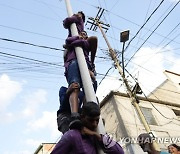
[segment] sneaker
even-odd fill
[[[69,129],[76,129],[80,130],[82,127],[82,122],[80,121],[80,117],[79,113],[72,113],[71,116],[70,120]]]

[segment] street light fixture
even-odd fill
[[[123,74],[124,79],[125,77],[125,73],[124,68],[125,70],[124,65],[124,50],[125,42],[129,40],[129,30],[125,31],[124,31],[120,33],[120,42],[123,42],[122,55],[122,64]]]

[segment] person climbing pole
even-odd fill
[[[90,50],[89,49],[89,43],[87,40],[88,37],[86,32],[85,31],[81,31],[83,32],[80,32],[79,36],[72,36],[67,38],[65,47],[66,47],[68,51],[66,56],[64,64],[65,68],[65,74],[69,87],[68,85],[67,95],[69,96],[69,100],[71,111],[71,118],[69,126],[70,129],[77,128],[75,129],[79,129],[82,127],[81,123],[79,119],[78,106],[78,97],[80,89],[81,88],[83,88],[77,59],[75,51],[75,47],[80,47],[84,50],[83,51],[87,65],[92,81],[94,84],[92,85],[96,85],[97,82],[96,82],[94,74],[92,71],[91,60],[90,62],[89,54]]]
[[[65,29],[68,29],[68,37],[72,36],[70,26],[73,23],[75,23],[78,31],[78,34],[83,31],[84,31],[85,15],[82,11],[77,12],[79,13],[74,14],[70,17],[65,18],[63,21],[63,25]],[[87,38],[88,44],[89,42],[89,46],[91,53],[91,57],[90,62],[91,60],[91,67],[92,65],[94,72],[95,70],[95,66],[94,62],[96,53],[97,52],[97,48],[98,40],[96,36],[90,36]],[[65,52],[65,55],[63,56],[65,56],[67,52]]]
[[[81,121],[83,126],[80,130],[74,129],[69,130],[64,134],[60,140],[56,145],[51,153],[52,154],[98,154],[97,145],[98,143],[100,147],[106,154],[124,154],[124,152],[122,148],[118,143],[113,140],[106,134],[98,134],[96,130],[99,122],[100,116],[100,109],[99,105],[94,102],[88,102],[83,105],[80,113]]]

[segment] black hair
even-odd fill
[[[84,32],[86,36],[86,40],[88,37],[88,36],[87,32],[83,30],[83,31],[81,31],[80,34],[81,35],[83,34],[81,33]],[[85,39],[85,38],[84,37],[84,39]]]
[[[87,36],[87,32],[84,30],[82,31],[80,31],[86,33]]]
[[[171,146],[175,147],[179,152],[180,150],[180,146],[179,146],[175,144],[171,144],[167,147]]]
[[[101,115],[100,114],[100,109],[99,105],[94,102],[86,102],[83,106],[81,110],[81,114],[85,116],[94,117]]]
[[[139,135],[137,139],[138,141],[138,143],[143,144],[148,143],[152,143],[153,142],[153,138],[148,134],[150,133],[143,133]]]
[[[83,22],[85,22],[85,14],[81,11],[77,12],[80,13],[82,16]]]

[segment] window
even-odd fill
[[[142,112],[145,117],[146,120],[149,125],[157,125],[157,123],[152,113],[152,109],[150,108],[140,107],[140,108]],[[142,121],[141,120],[141,122],[142,122]]]

